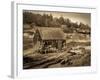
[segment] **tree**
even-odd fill
[[[71,27],[71,20],[67,18],[66,20],[65,18],[65,24],[68,26],[66,27]]]
[[[59,23],[61,24],[65,24],[65,21],[63,17],[61,16],[59,19]]]
[[[24,23],[30,24],[34,22],[35,20],[35,15],[29,12],[23,12],[23,23],[26,24]]]

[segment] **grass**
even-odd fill
[[[75,54],[70,53],[70,49],[74,47],[81,46],[83,49],[85,46],[89,46],[90,48],[91,44],[90,41],[88,39],[84,39],[83,42],[79,41],[79,43],[76,39],[76,41],[73,39],[70,38],[66,39],[66,49],[65,47],[64,51],[58,52],[54,52],[50,53],[42,54],[38,52],[32,50],[34,49],[31,49],[35,46],[31,44],[33,43],[28,39],[24,41],[25,45],[24,43],[24,54],[28,54],[24,56],[23,57],[23,69],[30,69],[45,68],[50,68],[52,65],[52,68],[63,67],[71,67],[86,66],[90,66],[91,64],[91,50],[89,49],[84,49],[83,53],[82,51],[83,54],[77,54],[75,51]]]
[[[61,53],[50,53],[44,54],[38,53],[34,53],[27,56],[24,56],[23,59],[24,63],[23,64],[24,67],[22,68],[26,69],[30,69],[43,68],[48,68],[52,65],[60,64],[59,68],[60,67],[64,66],[62,67],[67,67],[82,66],[90,66],[91,61],[90,57],[91,59],[90,50],[87,51],[87,49],[84,54],[79,54],[81,55],[78,54],[72,55],[66,51],[65,51]],[[56,66],[54,67],[59,67],[57,66]]]

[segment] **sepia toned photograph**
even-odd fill
[[[48,11],[30,10],[23,10],[23,37],[23,69],[35,69],[54,68],[59,68],[74,67],[78,67],[91,66],[91,13],[67,12]]]

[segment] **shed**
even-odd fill
[[[36,33],[34,38],[35,42],[34,40],[35,44],[39,42],[40,42],[40,43],[39,47],[40,45],[42,49],[50,48],[48,49],[53,48],[54,49],[61,50],[64,46],[66,41],[64,33],[62,29],[61,28],[49,27],[39,27],[36,29]]]

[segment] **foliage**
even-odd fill
[[[42,14],[37,14],[30,12],[23,12],[23,24],[34,24],[35,26],[44,27],[61,27],[65,33],[68,33],[77,32],[77,30],[89,30],[90,32],[90,28],[86,23],[86,25],[82,23],[78,24],[77,22],[75,23],[71,21],[71,20],[67,18],[67,19],[62,16],[58,17],[60,18],[56,17],[52,17],[54,16],[51,14],[46,14],[40,15]]]

